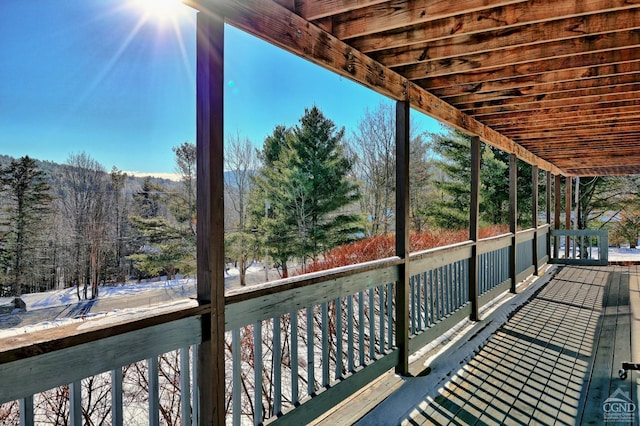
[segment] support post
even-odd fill
[[[469,238],[473,243],[471,256],[469,266],[469,295],[471,306],[470,320],[475,321],[480,321],[479,310],[479,296],[478,279],[479,275],[478,266],[478,250],[479,228],[479,200],[481,165],[480,156],[481,158],[480,143],[480,138],[476,136],[471,138],[471,184],[470,207],[470,219]]]
[[[511,293],[516,293],[517,263],[517,158],[515,154],[509,154],[509,215],[511,238],[509,266],[509,271],[511,283],[510,289]]]
[[[559,231],[561,223],[560,221],[561,207],[561,178],[560,174],[555,176],[554,191],[554,229]],[[556,236],[554,238],[554,250],[553,259],[559,259],[559,253],[560,237]]]
[[[402,375],[409,375],[409,304],[410,282],[409,259],[409,127],[410,105],[408,101],[397,101],[396,106],[396,255],[404,261],[399,266],[399,280],[396,286],[396,344],[400,352],[399,362],[396,368],[396,373]]]
[[[567,175],[565,183],[565,192],[566,190],[565,199],[565,229],[570,231],[571,227],[572,199],[572,178]],[[566,235],[565,240],[565,258],[570,258],[570,237]]]
[[[539,275],[539,264],[538,241],[539,211],[538,207],[539,197],[539,190],[538,186],[539,182],[539,167],[534,165],[532,168],[532,225],[534,229],[532,248],[533,257],[534,275]]]
[[[224,339],[225,324],[224,317],[224,236],[223,175],[223,96],[224,18],[210,10],[197,14],[197,88],[196,92],[197,160],[197,297],[201,304],[211,304],[211,313],[202,317],[202,343],[198,348],[197,381],[197,392],[199,400],[199,422],[204,425],[225,424],[225,372]]]
[[[545,184],[546,191],[545,196],[546,194],[546,224],[550,226],[551,220],[551,175],[550,171],[546,171],[546,186]],[[551,257],[551,234],[550,229],[547,234],[546,241],[546,251],[549,261]]]

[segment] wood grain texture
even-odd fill
[[[200,342],[202,338],[200,324],[200,316],[194,316],[99,339],[29,357],[22,358],[0,364],[0,373],[3,383],[20,383],[20,386],[0,386],[0,403],[14,400],[62,385],[71,383],[96,374],[115,369],[128,364]]]

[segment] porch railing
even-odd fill
[[[303,423],[317,417],[374,379],[398,365],[400,356],[396,334],[396,299],[401,259],[393,257],[376,261],[278,281],[229,293],[225,297],[227,387],[226,400],[227,423],[236,424],[271,422]],[[210,313],[209,306],[195,306],[178,312],[84,331],[78,326],[72,336],[51,337],[45,332],[36,336],[36,342],[23,337],[0,344],[0,403],[20,403],[21,424],[33,424],[40,414],[37,402],[39,393],[61,386],[67,386],[70,424],[84,424],[83,417],[91,416],[81,390],[88,379],[105,372],[111,398],[109,409],[113,423],[118,424],[127,408],[123,401],[132,390],[122,379],[122,368],[142,359],[147,397],[144,413],[154,425],[164,412],[169,396],[162,393],[160,382],[167,379],[157,366],[163,355],[172,354],[179,365],[174,380],[182,424],[198,424],[197,374],[193,348],[202,341],[200,317]],[[409,260],[409,351],[413,354],[472,313],[470,261],[475,243],[478,260],[478,302],[480,306],[511,287],[510,264],[516,260],[519,281],[548,259],[546,239],[549,234],[549,225],[516,234],[517,250],[511,250],[513,235],[507,234],[474,242],[470,241],[412,254]]]
[[[552,230],[552,238],[554,249],[553,263],[563,264],[584,265],[608,265],[608,231],[604,230]]]

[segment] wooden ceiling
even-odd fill
[[[556,174],[587,176],[592,175],[640,174],[640,0],[236,0],[202,0],[199,6],[222,14],[229,23],[396,99],[408,99],[414,108],[480,137],[486,141]]]

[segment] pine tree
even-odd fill
[[[433,184],[438,191],[437,197],[430,207],[430,216],[433,223],[442,228],[453,229],[465,228],[469,226],[470,190],[471,175],[470,140],[469,136],[455,129],[450,128],[447,134],[431,134],[434,150],[440,158],[436,163],[440,172]]]
[[[353,240],[364,231],[361,219],[358,215],[345,212],[348,207],[359,200],[360,194],[356,185],[348,179],[354,161],[346,155],[343,141],[344,129],[337,130],[334,123],[323,115],[316,106],[305,110],[299,125],[287,130],[281,127],[276,128],[273,135],[266,140],[262,153],[263,166],[256,179],[258,194],[256,200],[269,201],[270,209],[266,219],[260,218],[266,243],[275,259],[286,265],[285,253],[293,255],[304,263],[309,259],[314,260],[325,251],[333,247]],[[259,203],[252,211],[259,211]],[[261,211],[264,216],[264,202]]]
[[[8,235],[3,239],[1,249],[5,266],[11,268],[12,286],[12,295],[16,297],[20,296],[22,292],[22,287],[26,284],[23,280],[26,270],[26,259],[34,249],[34,244],[43,230],[42,225],[49,210],[49,205],[51,201],[50,189],[45,180],[44,173],[38,169],[34,160],[26,156],[16,160],[12,160],[8,166],[0,169],[0,188],[6,200],[3,207],[8,228]]]
[[[431,134],[434,150],[439,158],[437,162],[439,177],[434,183],[439,193],[429,209],[430,219],[439,227],[451,229],[461,229],[469,226],[469,218],[471,179],[471,137],[456,129],[449,128],[446,134]],[[480,198],[480,218],[483,224],[505,224],[509,222],[509,154],[483,143],[481,147]],[[519,218],[524,224],[531,223],[531,167],[518,160],[518,174]]]

